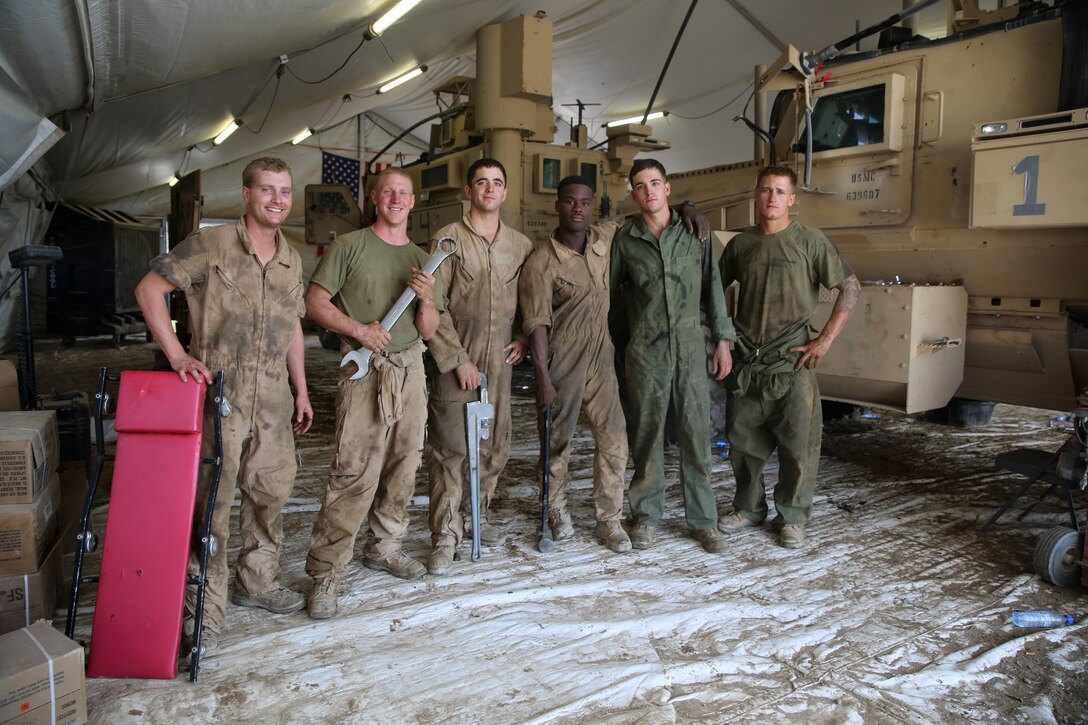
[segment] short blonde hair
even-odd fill
[[[270,157],[260,157],[250,162],[245,168],[243,172],[243,186],[247,188],[251,188],[253,184],[256,176],[259,172],[266,171],[277,173],[285,172],[290,176],[292,176],[290,168],[287,163],[278,158]]]
[[[376,178],[372,189],[376,190],[381,187],[382,184],[387,177],[395,175],[403,177],[408,181],[410,186],[412,186],[412,178],[405,170],[399,167],[386,167],[379,172]],[[414,186],[412,190],[414,194]]]

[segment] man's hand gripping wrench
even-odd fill
[[[432,276],[445,259],[457,252],[457,243],[452,237],[446,236],[437,241],[434,251],[424,264],[423,271]],[[416,297],[415,292],[408,286],[380,322],[381,327],[389,332]],[[373,353],[370,349],[363,347],[345,354],[341,361],[340,368],[353,362],[358,366],[358,371],[349,379],[354,380],[363,378],[368,374]]]

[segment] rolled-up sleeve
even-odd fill
[[[546,265],[541,263],[544,254],[533,253],[525,265],[520,276],[518,288],[519,306],[522,318],[522,330],[527,337],[533,330],[540,326],[551,327],[552,321],[552,277]]]
[[[178,289],[184,291],[202,286],[206,282],[208,262],[207,251],[202,235],[196,233],[186,238],[171,251],[153,258],[149,264],[150,269],[166,279]]]

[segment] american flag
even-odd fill
[[[348,187],[357,202],[359,197],[360,164],[358,160],[340,156],[327,152],[322,152],[322,183],[327,184],[342,183]]]

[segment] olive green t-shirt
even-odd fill
[[[737,330],[756,346],[773,340],[790,328],[807,321],[816,310],[821,285],[831,290],[854,273],[832,242],[820,230],[795,222],[777,234],[761,235],[757,227],[748,228],[732,239],[726,247],[720,262],[722,285],[727,288],[734,280],[739,282],[739,295],[734,320]]]
[[[361,230],[341,235],[320,260],[310,280],[330,292],[339,310],[358,322],[365,324],[381,320],[408,286],[412,266],[422,269],[429,256],[425,250],[414,244],[400,246],[389,244],[368,227]],[[403,352],[421,339],[414,325],[417,301],[413,301],[390,331],[391,339],[385,350],[391,353]],[[440,290],[440,282],[436,279],[434,298],[440,312],[443,308],[443,297]],[[359,347],[358,340],[346,339],[353,349]]]

